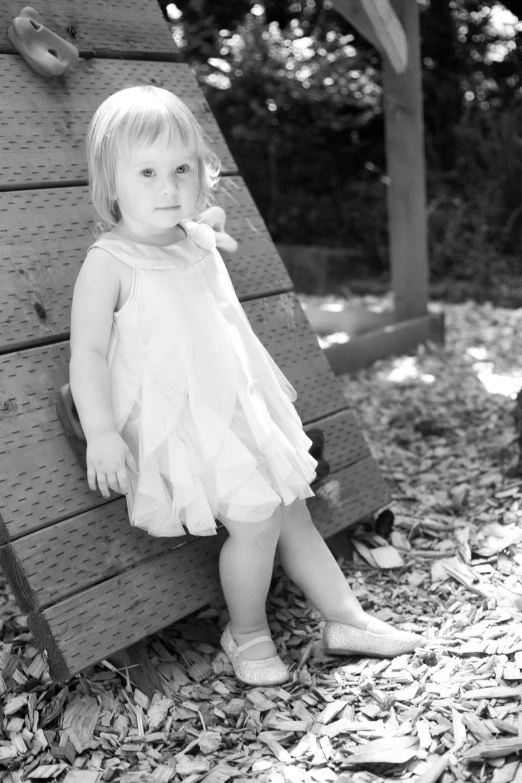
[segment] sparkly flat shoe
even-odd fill
[[[242,651],[262,641],[272,641],[271,637],[267,635],[260,636],[238,647],[230,630],[231,625],[227,624],[221,637],[221,647],[230,659],[237,679],[248,685],[263,686],[278,685],[288,681],[290,674],[288,668],[278,655],[267,659],[257,660],[247,660],[240,655]]]
[[[398,631],[384,635],[361,630],[349,625],[331,621],[327,621],[323,631],[323,640],[324,652],[331,655],[361,655],[387,658],[413,652],[416,648],[423,647],[427,642],[422,636],[413,633]],[[373,627],[370,620],[369,628]]]

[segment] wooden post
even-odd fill
[[[395,70],[399,72],[404,71],[407,61],[407,42],[403,29],[390,4],[390,0],[333,0],[333,6],[343,16],[382,54],[386,53]]]
[[[385,120],[387,169],[390,180],[388,188],[388,220],[392,286],[395,296],[396,321],[402,321],[427,314],[428,290],[428,262],[422,93],[418,8],[416,0],[392,0],[392,5],[406,33],[408,49],[408,64],[405,72],[397,74],[387,57],[383,54],[383,101]]]

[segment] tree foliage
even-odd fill
[[[382,271],[387,265],[384,133],[381,105],[381,66],[379,54],[332,7],[329,0],[266,0],[265,4],[244,0],[179,0],[171,11],[173,36],[185,60],[194,67],[233,154],[276,242],[319,244],[360,247],[363,267],[372,272]],[[509,265],[509,255],[518,251],[522,227],[521,129],[520,98],[522,24],[505,30],[494,24],[500,9],[520,13],[516,0],[501,5],[493,0],[419,0],[432,268],[436,274],[451,274],[456,253],[466,247],[467,272],[476,271],[475,250],[489,248]],[[168,2],[159,0],[165,12]]]

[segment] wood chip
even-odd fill
[[[327,724],[343,710],[346,706],[348,702],[342,699],[338,699],[330,702],[317,717],[316,720],[321,723]]]
[[[515,779],[517,771],[519,767],[519,762],[517,761],[505,764],[503,767],[494,770],[492,779],[492,783],[512,783]]]
[[[67,765],[63,764],[54,764],[50,765],[40,765],[31,771],[30,775],[32,779],[48,779],[52,777],[54,778],[58,775],[65,770]]]
[[[465,698],[474,700],[481,699],[520,699],[522,694],[522,690],[505,686],[495,686],[497,687],[484,688],[471,690],[466,692]]]
[[[259,741],[260,741],[267,745],[276,758],[281,762],[288,763],[291,761],[291,756],[279,743],[276,738],[275,735],[269,732],[261,732],[258,736]]]
[[[192,757],[185,755],[177,760],[176,765],[176,773],[184,778],[195,774],[199,775],[205,772],[210,772],[210,763],[207,758],[200,756]]]
[[[84,770],[74,769],[69,771],[64,779],[63,783],[98,783],[102,777],[102,773],[95,770]]]
[[[465,751],[463,755],[466,759],[472,760],[479,759],[491,759],[504,757],[510,754],[519,752],[522,748],[522,737],[515,739],[504,739],[483,741]]]
[[[450,757],[450,753],[447,753],[442,756],[431,758],[428,763],[428,767],[417,779],[416,783],[436,783],[444,772],[448,765]]]
[[[401,764],[416,756],[419,747],[419,743],[417,737],[396,737],[392,739],[381,739],[372,741],[354,751],[353,755],[345,759],[345,763],[350,765],[387,763],[388,764]]]
[[[74,747],[78,753],[82,753],[86,746],[92,738],[101,709],[96,700],[88,696],[81,697],[76,696],[66,708],[63,718],[63,726],[66,730]]]
[[[252,703],[254,707],[262,712],[271,709],[276,708],[276,703],[265,696],[262,690],[258,689],[253,689],[247,693],[247,699]]]
[[[395,547],[389,545],[387,546],[382,546],[371,549],[371,554],[377,566],[382,569],[388,569],[400,567],[404,566],[404,561],[399,552]]]

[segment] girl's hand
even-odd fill
[[[127,468],[133,472],[137,473],[137,466],[127,445],[115,429],[89,437],[87,443],[87,477],[89,486],[92,491],[96,491],[96,479],[103,498],[109,498],[109,488],[118,493],[127,494],[129,490],[129,480]]]

